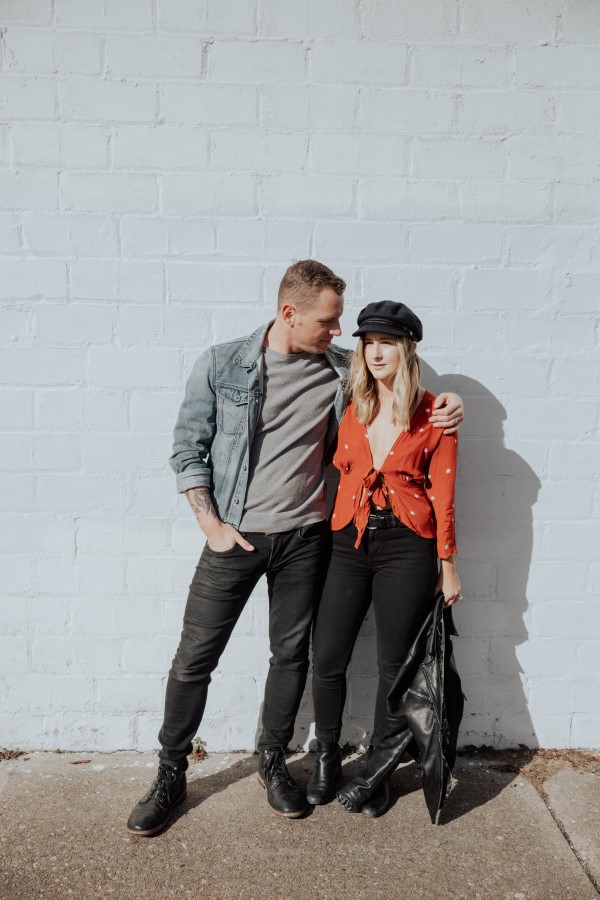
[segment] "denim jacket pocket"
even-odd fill
[[[249,396],[248,390],[244,388],[230,385],[216,383],[218,427],[226,434],[234,435],[240,433],[245,427],[247,420]]]

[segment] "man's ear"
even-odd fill
[[[295,306],[288,303],[283,305],[280,312],[283,320],[288,326],[293,327],[295,319],[297,315],[297,310]]]

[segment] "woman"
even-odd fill
[[[432,609],[436,592],[443,591],[446,606],[460,599],[460,582],[455,565],[454,489],[458,439],[434,428],[429,422],[434,396],[420,386],[420,366],[415,347],[422,338],[422,322],[404,304],[387,301],[370,304],[359,313],[357,335],[360,339],[352,361],[349,383],[351,399],[340,426],[334,464],[340,472],[340,483],[332,515],[333,553],[317,615],[313,643],[313,697],[316,721],[317,754],[315,772],[308,786],[307,799],[312,804],[326,803],[333,796],[334,784],[341,768],[340,731],[346,692],[346,671],[360,627],[372,602],[375,612],[379,677],[371,746],[376,752],[367,763],[389,769],[385,754],[394,750],[394,731],[400,724],[387,713],[387,695],[418,631]],[[369,781],[374,791],[359,810],[370,816],[380,815],[388,807],[390,773],[378,780],[376,771]],[[358,811],[349,800],[342,787],[337,798],[352,811]]]

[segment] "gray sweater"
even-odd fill
[[[264,395],[262,408],[250,449],[248,488],[240,527],[241,531],[280,532],[325,520],[324,445],[329,417],[339,382],[339,376],[323,355],[304,353],[284,355],[267,348],[264,352],[263,387]]]

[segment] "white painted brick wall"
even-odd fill
[[[453,388],[466,400],[458,494],[460,553],[465,600],[458,606],[456,652],[467,699],[462,741],[503,745],[599,746],[598,681],[599,414],[600,214],[600,16],[597,3],[572,0],[422,0],[419,4],[368,0],[312,0],[297,4],[250,0],[5,0],[0,5],[0,610],[0,745],[72,749],[153,748],[161,717],[165,675],[178,641],[185,596],[203,540],[184,499],[178,496],[166,459],[185,380],[198,353],[211,343],[251,331],[272,314],[279,277],[292,259],[315,255],[348,280],[345,342],[362,303],[390,297],[408,302],[425,318],[424,380],[432,389]],[[261,581],[214,676],[201,736],[216,750],[253,747],[268,660],[266,588]],[[369,616],[352,664],[345,738],[363,741],[370,728],[375,687],[374,628]],[[314,720],[307,692],[295,739],[305,744]]]

